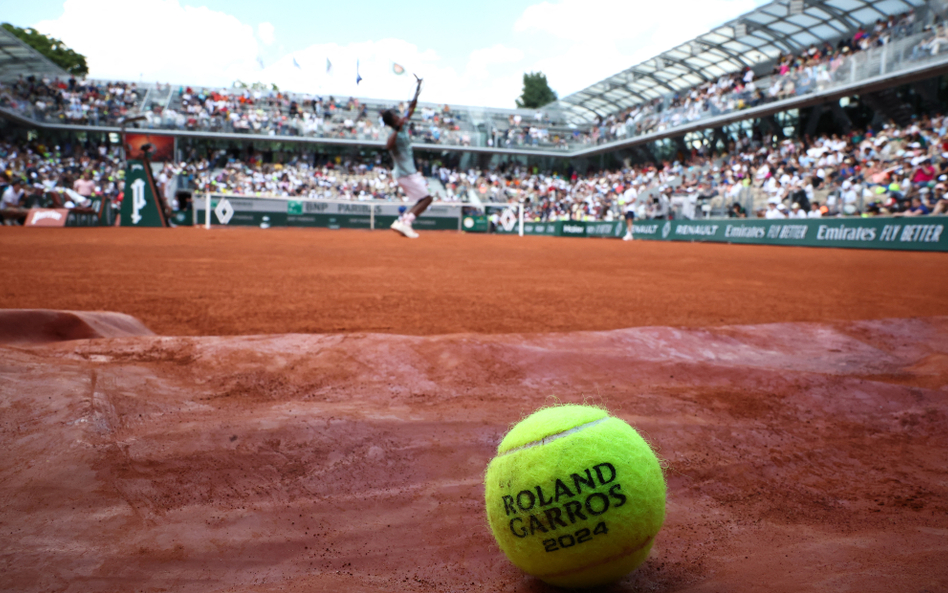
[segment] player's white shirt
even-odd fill
[[[635,205],[638,198],[638,192],[632,187],[630,187],[624,192],[623,197],[625,201],[625,212],[635,212]]]

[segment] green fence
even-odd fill
[[[634,224],[634,238],[638,240],[689,241],[751,244],[935,251],[948,251],[948,235],[944,232],[948,217],[906,217],[798,219],[794,220],[732,219],[663,221],[659,220],[639,221]],[[625,221],[578,221],[530,222],[524,221],[524,235],[620,238],[625,234]],[[517,224],[508,229],[498,228],[497,233],[516,234],[520,231]]]

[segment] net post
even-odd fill
[[[373,202],[371,203],[370,204],[370,230],[375,230],[375,203]]]
[[[518,207],[519,234],[521,238],[524,234],[524,209],[523,202],[519,202]]]
[[[211,195],[209,191],[205,196],[206,200],[205,219],[205,229],[209,230],[211,227]]]

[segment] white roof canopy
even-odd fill
[[[853,33],[861,26],[869,26],[879,20],[927,5],[924,0],[775,0],[724,24],[692,40],[561,99],[548,107],[557,107],[571,123],[586,123],[633,106],[737,72],[744,68],[769,63],[788,53],[798,54],[813,44],[836,41]]]

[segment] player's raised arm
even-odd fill
[[[405,119],[408,120],[411,118],[415,110],[420,93],[423,80],[415,75],[417,82],[416,90],[414,95],[410,103]]]

